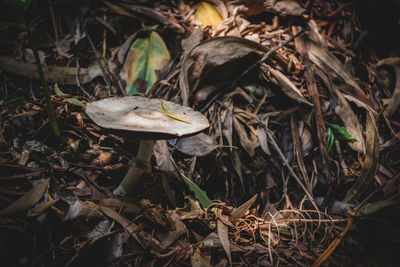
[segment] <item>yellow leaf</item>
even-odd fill
[[[202,27],[210,26],[214,29],[220,24],[224,21],[223,20],[221,16],[218,12],[214,7],[214,6],[207,2],[203,1],[197,5],[196,8],[197,8],[196,15],[198,18],[202,23]]]
[[[163,102],[161,100],[161,105],[163,112],[164,113],[168,116],[172,118],[173,119],[183,122],[190,124],[192,123],[180,117],[170,113],[167,111],[165,106]]]

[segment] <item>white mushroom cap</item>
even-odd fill
[[[169,138],[172,136],[180,137],[180,136],[193,134],[201,131],[209,127],[209,123],[207,119],[202,113],[195,111],[189,107],[180,105],[172,102],[158,99],[154,99],[138,96],[126,96],[124,97],[112,97],[89,103],[86,106],[86,113],[96,124],[104,128],[129,131],[139,133],[141,138],[146,139],[153,139],[155,135],[158,139]],[[169,114],[170,113],[183,119],[191,123],[183,122],[172,118],[163,112],[161,104],[161,100]]]

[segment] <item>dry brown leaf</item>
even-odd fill
[[[243,217],[256,200],[257,198],[257,194],[250,199],[244,203],[239,207],[232,211],[231,216],[231,220],[234,222],[239,219]]]
[[[98,157],[92,160],[92,164],[99,166],[104,166],[110,163],[112,157],[112,153],[110,152],[104,152],[102,151]]]
[[[174,211],[170,211],[170,215],[169,216],[173,223],[173,229],[170,229],[170,230],[165,238],[161,243],[160,245],[162,249],[166,249],[178,239],[181,235],[185,234],[187,230],[185,225],[181,220],[178,214]]]
[[[306,41],[308,53],[310,60],[316,65],[325,73],[329,75],[336,86],[340,90],[344,93],[347,98],[351,97],[350,101],[356,102],[357,105],[362,106],[368,106],[370,102],[369,98],[365,93],[355,81],[355,80],[340,61],[330,52],[325,48],[318,44],[310,40]]]
[[[166,140],[157,140],[154,145],[153,150],[154,155],[156,160],[156,163],[160,170],[169,175],[173,174],[177,176],[178,177],[180,177],[180,175],[175,173],[177,172],[177,171],[175,166],[173,162],[169,151],[168,152],[168,148]]]
[[[74,203],[70,204],[66,213],[63,220],[64,222],[71,221],[75,222],[84,227],[92,226],[100,221],[105,219],[104,215],[99,211],[98,205],[92,202],[88,201],[82,201],[77,199]]]
[[[182,67],[179,80],[183,105],[189,105],[189,95],[194,95],[194,102],[198,103],[205,100],[211,95],[216,93],[232,83],[232,82],[242,71],[261,58],[261,56],[269,49],[259,44],[242,38],[232,37],[218,37],[213,39],[207,40],[202,42],[193,48],[190,53],[186,55],[182,62]]]
[[[183,50],[184,55],[186,55],[188,53],[197,45],[203,40],[204,30],[204,29],[199,28],[201,29],[197,29],[189,35],[190,36],[186,38],[181,41],[181,45]]]
[[[212,266],[209,261],[208,261],[204,258],[197,252],[194,252],[192,256],[191,257],[191,263],[192,267],[212,267]]]
[[[242,0],[240,1],[236,1],[240,4],[244,4],[246,8],[244,8],[244,13],[248,16],[253,16],[259,14],[263,12],[271,12],[277,14],[281,16],[301,16],[306,10],[299,5],[296,1],[292,0]]]
[[[367,113],[366,130],[366,149],[365,158],[362,164],[362,168],[360,176],[357,179],[350,190],[349,189],[346,196],[344,199],[345,202],[348,202],[356,200],[356,202],[361,195],[366,189],[375,176],[378,167],[379,161],[379,135],[377,129],[376,121],[374,115],[370,112]]]
[[[138,227],[137,225],[110,208],[99,206],[100,210],[107,216],[116,221],[135,239],[142,248],[145,248],[141,241],[137,235]]]
[[[234,115],[233,120],[233,125],[235,130],[238,135],[242,146],[249,155],[250,157],[254,157],[255,153],[253,146],[250,140],[249,139],[245,129]]]
[[[361,154],[365,154],[365,147],[364,138],[361,132],[361,129],[357,118],[352,109],[350,105],[341,92],[337,91],[336,93],[338,97],[338,103],[335,109],[336,114],[341,118],[344,124],[348,131],[357,137],[357,140],[352,141],[348,143],[350,147]]]
[[[228,109],[227,108],[226,116],[224,121],[224,125],[223,134],[227,140],[230,147],[231,146],[232,148],[233,142],[233,138],[232,140],[233,132],[233,122],[232,107],[232,103]]]
[[[37,205],[33,208],[28,211],[27,216],[35,216],[39,215],[46,210],[59,201],[59,199],[51,199],[53,200],[46,201],[41,203]]]
[[[241,162],[239,154],[237,150],[235,149],[236,150],[232,150],[231,155],[231,160],[233,167],[235,171],[239,177],[242,187],[243,190],[245,190],[243,178]]]
[[[183,208],[178,208],[175,210],[178,215],[180,216],[181,220],[188,219],[202,219],[204,214],[204,210],[201,207],[198,201],[196,201],[189,197],[187,197],[188,202],[187,203]]]
[[[27,210],[37,203],[42,197],[45,191],[50,180],[51,179],[46,179],[45,181],[37,185],[27,192],[17,200],[11,204],[7,207],[0,211],[0,218],[5,217],[12,216],[25,211]]]
[[[232,259],[230,245],[228,233],[228,226],[225,224],[220,220],[218,220],[217,223],[217,228],[218,236],[221,242],[223,248],[227,255],[230,264],[232,267]],[[227,221],[228,216],[224,215],[222,215]]]
[[[265,64],[264,65],[267,69],[274,77],[276,79],[276,83],[282,90],[287,96],[296,101],[299,103],[304,104],[312,108],[313,104],[306,100],[299,90],[284,74],[277,70]]]
[[[187,137],[180,138],[176,144],[175,147],[181,152],[188,155],[195,156],[200,156],[198,157],[204,156],[210,153],[215,150],[218,146],[215,140],[210,136],[204,133],[199,134]]]
[[[396,73],[395,81],[395,87],[391,97],[388,105],[385,110],[386,113],[390,118],[398,108],[400,104],[400,58],[386,58],[384,59],[379,61],[377,64],[378,67],[385,65],[393,67]]]
[[[299,5],[296,1],[292,0],[264,0],[263,3],[265,10],[266,11],[275,13],[281,16],[300,16],[307,11]]]
[[[264,128],[258,125],[257,128],[257,134],[260,145],[262,149],[267,155],[271,155],[271,153],[269,149],[268,143],[268,139],[265,131]]]

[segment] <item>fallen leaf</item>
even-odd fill
[[[138,15],[152,18],[157,21],[176,32],[177,33],[182,34],[186,31],[182,26],[173,20],[165,16],[154,8],[146,7],[142,5],[134,5],[118,3],[120,5],[116,5],[111,2],[103,1],[103,3],[107,5],[110,9],[118,14],[131,17],[135,19],[139,19]]]
[[[207,209],[207,207],[213,203],[208,197],[206,193],[206,192],[199,188],[196,184],[183,174],[181,172],[181,175],[184,180],[189,187],[190,191],[192,191],[193,192],[195,197],[200,203],[203,208],[203,209]]]
[[[212,266],[209,261],[208,261],[202,257],[199,253],[196,252],[195,251],[191,257],[191,266],[194,267],[210,267]]]
[[[169,211],[169,216],[172,221],[173,225],[170,227],[172,228],[168,233],[164,240],[162,241],[160,245],[162,249],[166,249],[178,239],[181,235],[185,234],[187,230],[185,225],[181,220],[178,214],[174,211]]]
[[[302,103],[312,108],[313,104],[306,100],[299,90],[284,74],[277,70],[265,64],[264,65],[276,80],[276,82],[279,87],[287,96],[296,101],[299,103]]]
[[[37,205],[33,208],[28,211],[27,216],[35,216],[39,215],[56,203],[60,199],[51,199],[53,200],[46,201]]]
[[[88,201],[82,201],[78,199],[76,201],[69,205],[68,210],[65,215],[63,221],[66,222],[71,221],[77,224],[82,227],[86,228],[92,226],[105,219],[104,215],[98,210],[98,206],[92,202]]]
[[[299,5],[296,1],[292,0],[282,0],[278,1],[274,0],[264,0],[264,11],[271,12],[275,13],[281,16],[301,16],[306,10]]]
[[[380,60],[377,64],[378,67],[385,66],[383,65],[390,66],[395,70],[396,75],[395,82],[395,87],[391,97],[388,105],[385,110],[389,117],[393,115],[394,113],[398,108],[400,104],[400,58],[387,58]]]
[[[132,222],[115,211],[113,209],[101,206],[99,206],[100,210],[107,216],[116,221],[135,239],[142,248],[144,248],[143,244],[137,235],[137,233],[139,230],[138,226],[133,222]]]
[[[230,147],[232,147],[233,143],[232,137],[233,135],[233,118],[232,111],[233,107],[232,102],[227,110],[226,115],[224,122],[224,125],[223,134],[227,140]]]
[[[380,201],[376,202],[368,203],[354,216],[360,217],[364,217],[378,212],[386,208],[391,207],[399,207],[400,205],[400,203],[398,199],[389,199]]]
[[[141,38],[136,39],[132,45],[129,51],[121,72],[121,77],[126,83],[126,88],[125,88],[127,95],[132,95],[141,93],[145,94],[157,80],[157,72],[160,72],[169,60],[170,56],[168,49],[163,40],[154,30],[149,37]]]
[[[196,219],[196,218],[200,219],[202,218],[204,214],[204,210],[203,210],[198,202],[194,200],[190,197],[185,197],[188,201],[186,205],[182,208],[178,208],[175,210],[178,215],[180,216],[181,220],[190,219]]]
[[[257,198],[257,194],[250,199],[244,203],[239,207],[232,211],[231,216],[231,220],[235,221],[243,217],[256,200]]]
[[[344,93],[347,98],[350,96],[352,101],[356,102],[356,104],[360,106],[364,106],[369,105],[370,101],[368,97],[365,93],[355,81],[351,74],[347,71],[345,67],[334,55],[325,48],[311,40],[306,40],[307,49],[310,60],[324,72],[329,74],[332,80],[335,84],[338,89]]]
[[[254,62],[260,59],[269,49],[255,42],[243,38],[233,37],[218,37],[213,39],[207,40],[202,42],[193,48],[185,57],[182,62],[182,67],[179,78],[179,82],[183,105],[188,105],[191,100],[188,95],[193,95],[194,102],[198,103],[204,100],[223,89],[227,86],[232,84],[232,81],[237,77],[248,67]]]
[[[178,116],[168,112],[162,100],[161,101],[161,105],[163,113],[175,120],[183,122],[190,124],[192,123]]]
[[[166,194],[172,205],[172,208],[175,208],[176,206],[176,200],[174,192],[168,183],[167,179],[166,178],[163,174],[161,178],[162,186]]]
[[[174,174],[175,175],[177,171],[175,166],[172,160],[170,153],[168,149],[167,142],[166,140],[157,140],[154,145],[153,150],[153,152],[155,156],[157,166],[159,167],[162,172],[168,175]],[[179,178],[180,174],[176,176]]]
[[[214,7],[214,6],[207,2],[203,1],[196,5],[196,15],[198,18],[202,23],[202,27],[204,28],[208,26],[211,26],[215,30],[217,26],[221,24],[223,20],[221,16],[218,12]]]
[[[379,159],[379,134],[377,129],[376,121],[373,112],[369,112],[365,115],[367,116],[366,125],[366,149],[365,158],[362,164],[361,172],[359,176],[352,186],[348,191],[343,201],[346,202],[357,200],[366,189],[375,176],[378,167]]]
[[[223,249],[221,242],[217,233],[213,232],[212,232],[197,246],[201,249],[212,249],[210,250],[215,251],[218,249]],[[235,244],[235,242],[230,242],[230,247],[232,252],[239,252],[243,253],[248,252],[246,249],[240,246]]]
[[[221,242],[223,248],[227,255],[230,264],[232,267],[232,259],[230,245],[228,233],[228,226],[218,219],[217,224],[217,230],[218,236]],[[228,217],[229,216],[223,215],[222,215],[226,220]]]
[[[189,35],[190,36],[186,38],[181,41],[181,45],[184,53],[185,55],[188,53],[197,45],[203,40],[204,30],[205,29],[197,29]]]
[[[243,191],[245,191],[245,187],[244,184],[242,171],[241,162],[239,154],[237,150],[232,150],[231,153],[231,159],[232,165],[240,180],[242,187]]]
[[[200,133],[200,134],[195,135],[178,139],[178,141],[175,145],[176,148],[181,152],[188,155],[195,156],[204,156],[210,153],[215,150],[218,146],[215,140],[210,136],[204,133]]]
[[[335,108],[336,113],[342,120],[345,126],[351,133],[355,135],[357,139],[351,142],[349,142],[349,146],[356,151],[360,153],[365,154],[365,145],[364,138],[362,134],[361,129],[359,122],[350,105],[342,93],[337,91],[336,93],[338,97],[338,103]]]
[[[42,197],[45,191],[50,180],[51,179],[46,179],[45,181],[40,184],[37,185],[27,192],[17,200],[11,204],[7,207],[0,211],[0,217],[6,217],[18,214],[27,210],[36,204]]]
[[[255,153],[254,148],[250,140],[249,139],[245,129],[241,124],[236,117],[233,117],[233,125],[235,130],[238,135],[242,146],[249,155],[250,157],[254,157]]]
[[[265,130],[263,129],[265,128],[258,125],[257,128],[257,134],[260,145],[262,149],[267,155],[271,155],[271,153],[269,149],[267,136]],[[266,121],[265,124],[267,125]]]

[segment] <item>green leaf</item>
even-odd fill
[[[348,129],[345,127],[340,127],[339,125],[335,124],[329,124],[329,127],[332,131],[335,138],[341,141],[348,141],[357,140],[357,137],[354,135],[348,132]]]
[[[330,152],[333,146],[334,140],[334,138],[335,138],[333,133],[330,127],[328,127],[327,130],[327,140],[328,152]]]
[[[132,45],[128,54],[120,76],[126,81],[126,91],[127,95],[142,94],[146,93],[157,80],[157,73],[160,72],[169,60],[170,56],[169,52],[163,40],[154,30],[149,37],[136,39]]]
[[[54,89],[55,89],[55,93],[57,96],[61,96],[64,95],[64,94],[58,86],[56,85]]]
[[[77,99],[75,98],[68,98],[64,101],[66,101],[71,104],[82,107],[85,107],[85,104]]]
[[[77,99],[73,97],[74,98],[68,98],[63,101],[65,101],[71,104],[82,107],[85,107],[85,104]],[[55,86],[55,93],[58,97],[59,96],[65,95],[60,89],[58,86]]]
[[[163,113],[175,120],[183,122],[190,124],[192,123],[178,116],[168,112],[164,104],[161,99],[161,105]]]
[[[196,184],[183,174],[181,172],[181,175],[186,183],[189,187],[190,191],[192,191],[193,192],[195,197],[199,202],[201,205],[203,209],[207,209],[207,207],[213,203],[208,197],[205,191],[201,190]]]

